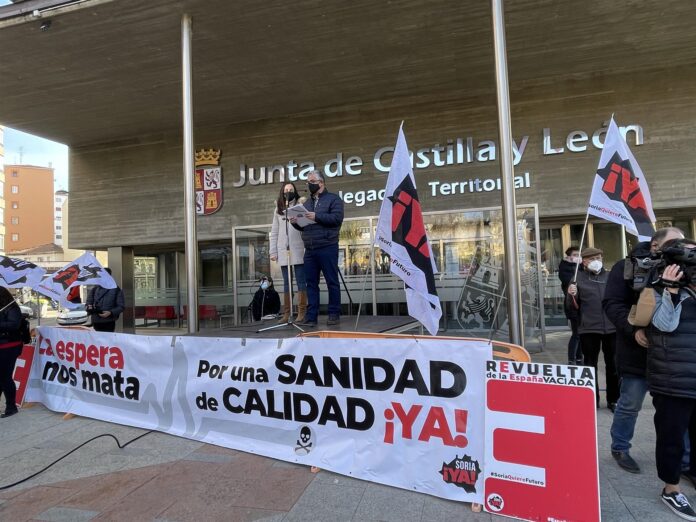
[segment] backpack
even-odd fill
[[[31,333],[30,324],[28,319],[22,316],[22,320],[20,324],[20,333],[21,341],[25,344],[29,344],[32,342],[32,338]]]

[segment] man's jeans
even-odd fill
[[[620,388],[620,396],[615,409],[611,430],[611,437],[612,441],[611,446],[612,451],[628,452],[631,447],[631,441],[633,437],[636,421],[646,395],[648,388],[647,382],[645,378],[637,375],[626,374],[621,377]]]

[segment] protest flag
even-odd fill
[[[387,181],[384,199],[381,208],[376,231],[376,244],[391,257],[390,271],[404,281],[407,301],[408,313],[423,324],[431,335],[436,335],[442,311],[435,284],[436,268],[432,251],[427,237],[413,172],[402,124],[399,132]]]
[[[0,285],[9,288],[13,288],[32,287],[38,284],[44,277],[46,270],[30,262],[20,259],[12,258],[0,255]]]
[[[628,232],[638,237],[640,241],[649,241],[655,230],[654,225],[655,219],[648,185],[641,169],[612,117],[609,125],[594,182],[587,213],[605,220],[624,226]]]
[[[106,288],[116,288],[116,283],[112,277],[92,254],[87,252],[31,288],[57,302],[64,308],[74,308],[80,305],[67,301],[67,294],[72,287],[83,285],[96,285]]]

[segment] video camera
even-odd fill
[[[628,257],[624,266],[624,280],[631,282],[634,291],[639,292],[645,288],[651,283],[657,279],[667,265],[660,252],[654,253],[650,252],[643,256],[639,255],[633,255]]]
[[[684,273],[684,277],[678,282],[678,286],[683,287],[690,285],[688,284],[696,285],[696,247],[691,240],[680,239],[673,242],[667,242],[661,250],[661,254],[666,266],[674,264],[679,265],[680,269]],[[660,276],[664,268],[659,273]]]

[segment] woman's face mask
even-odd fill
[[[600,259],[596,259],[591,261],[588,265],[588,269],[593,272],[595,273],[599,273],[603,267],[603,263]]]
[[[265,281],[262,281],[260,287],[262,290],[266,290],[269,288],[270,284],[267,280],[263,280]]]

